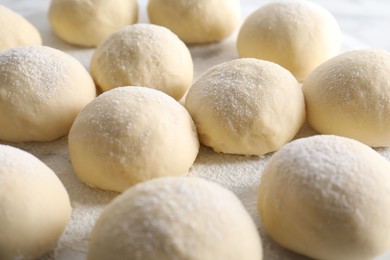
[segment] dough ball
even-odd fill
[[[265,5],[250,15],[243,24],[240,30],[237,41],[237,47],[240,57],[252,57],[271,61],[277,63],[287,69],[300,81],[304,80],[310,73],[316,67],[328,59],[336,55],[339,51],[341,43],[341,35],[339,27],[336,20],[327,10],[316,4],[306,1],[289,1],[287,2],[276,2]]]
[[[42,43],[41,37],[37,29],[28,21],[24,17],[1,5],[0,6],[0,51],[10,48],[23,45],[41,45]]]
[[[120,192],[137,183],[153,178],[163,176],[173,176],[186,174],[196,158],[199,148],[199,144],[194,124],[188,112],[176,101],[162,92],[144,87],[121,87],[102,94],[83,109],[77,117],[71,129],[69,136],[69,152],[73,167],[79,178],[89,185],[108,190]]]
[[[275,63],[254,59],[247,58],[234,60],[214,66],[199,78],[190,89],[187,96],[185,105],[193,118],[198,130],[200,140],[202,144],[212,147],[214,151],[226,153],[252,155],[262,155],[276,150],[295,136],[305,119],[305,106],[302,91],[296,79],[286,70]]]
[[[184,43],[174,34],[169,30],[163,27],[149,24],[136,24],[124,28],[113,34],[107,39],[96,49],[91,62],[91,73],[98,86],[104,91],[121,86],[144,86],[160,90],[178,100],[183,96],[192,83],[193,73],[193,64],[190,52]]]
[[[32,155],[26,152],[10,146],[0,145],[0,259],[37,259],[55,246],[56,242],[63,232],[70,218],[71,212],[71,208],[68,195],[63,185],[54,172],[38,159]]]
[[[98,220],[90,236],[88,259],[93,260],[107,259],[160,260],[217,260],[262,260],[261,240],[252,219],[236,196],[228,190],[216,184],[198,178],[182,177],[165,177],[139,184],[129,189],[110,203]]]
[[[50,141],[67,134],[78,112],[90,101],[95,97],[96,93],[94,83],[86,70],[81,63],[72,57],[58,50],[43,46],[25,46],[8,49],[0,53],[0,139],[13,142],[34,141]]]
[[[324,134],[335,134],[355,139],[374,147],[385,146],[390,146],[390,53],[382,50],[358,50],[345,53],[330,60],[318,67],[303,84],[303,90],[306,101],[307,109],[307,121],[317,131]]]
[[[49,21],[53,30],[60,38],[69,43],[84,46],[98,46],[103,40],[123,26],[135,23],[138,18],[138,4],[137,0],[51,0],[48,15]]]
[[[316,259],[342,259],[347,260],[370,259],[390,248],[390,163],[383,157],[369,147],[357,141],[343,137],[326,135],[320,135],[296,140],[284,146],[271,157],[264,170],[261,180],[258,196],[258,207],[265,229],[276,242],[289,249]]]
[[[240,0],[189,0],[185,1],[177,0],[149,0],[148,5],[148,14],[151,22],[168,28],[176,34],[186,43],[207,43],[221,40],[229,36],[238,28],[240,21]]]

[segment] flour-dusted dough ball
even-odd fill
[[[133,86],[117,88],[102,94],[83,109],[75,120],[69,135],[69,152],[73,167],[79,178],[86,183],[103,189],[121,192],[139,182],[162,176],[174,176],[186,174],[196,158],[199,148],[199,144],[195,126],[188,112],[175,100],[162,92],[150,88]]]
[[[71,212],[71,208],[68,195],[63,185],[53,171],[37,158],[26,152],[10,146],[0,145],[0,259],[36,259],[54,247],[58,239],[64,230],[70,218]]]
[[[373,147],[390,146],[390,53],[383,50],[364,49],[345,53],[330,60],[318,67],[303,84],[303,90],[307,106],[307,121],[317,131],[324,134],[335,134],[355,139]]]
[[[297,79],[301,81],[305,79],[313,69],[328,59],[336,55],[339,51],[341,43],[341,35],[339,27],[334,17],[326,10],[322,7],[308,1],[287,1],[283,2],[276,2],[265,5],[250,15],[241,27],[237,41],[237,47],[240,57],[252,57],[272,61],[279,64],[290,71]]]
[[[42,43],[41,37],[37,29],[28,21],[24,17],[1,5],[0,6],[0,51],[10,48],[23,45],[41,45]]]
[[[166,177],[156,179],[136,185],[118,197],[107,207],[98,220],[90,236],[88,259],[92,260],[121,259],[144,260],[218,260],[262,260],[261,240],[252,219],[236,196],[228,190],[216,184],[201,179],[188,177]]]
[[[207,43],[221,40],[229,36],[238,28],[240,21],[240,0],[188,0],[184,1],[180,0],[149,0],[148,5],[148,14],[151,22],[168,28],[176,34],[186,43]]]
[[[161,26],[146,24],[136,24],[124,28],[113,34],[107,39],[96,49],[91,62],[91,73],[98,86],[104,91],[121,86],[144,86],[160,90],[178,100],[183,96],[192,83],[193,73],[193,64],[190,52],[184,43],[174,34],[169,30]]]
[[[49,21],[54,32],[62,39],[70,43],[83,46],[97,46],[107,37],[122,27],[136,22],[138,18],[138,4],[137,0],[51,0],[50,8],[48,12]]]
[[[190,89],[186,98],[185,105],[193,118],[196,125],[201,143],[211,147],[217,152],[251,155],[262,155],[276,150],[295,136],[305,119],[305,104],[301,89],[297,81],[290,72],[275,63],[254,59],[247,58],[234,60],[214,66],[199,78]]]
[[[258,196],[258,208],[265,228],[272,238],[281,245],[292,250],[316,259],[340,259],[347,260],[370,259],[390,248],[390,163],[383,157],[369,147],[357,141],[343,137],[326,135],[320,135],[296,140],[284,146],[272,156],[265,168],[261,180]]]
[[[25,46],[8,49],[0,53],[0,139],[13,142],[32,141],[50,141],[67,134],[75,118],[80,110],[96,96],[96,90],[92,79],[81,63],[69,55],[58,50],[43,46]]]

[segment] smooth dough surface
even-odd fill
[[[4,6],[0,5],[0,51],[10,48],[23,45],[42,45],[42,40],[40,34],[36,28],[28,21],[25,18],[9,9]]]
[[[187,43],[207,43],[221,40],[229,36],[238,28],[240,21],[240,0],[189,0],[185,1],[177,0],[148,0],[148,14],[151,22],[168,28],[174,32],[181,39]]]
[[[69,55],[53,48],[42,46],[25,46],[8,49],[0,53],[0,139],[13,142],[32,141],[50,141],[67,134],[75,118],[80,110],[96,96],[96,90],[92,79],[81,63]]]
[[[148,24],[136,24],[124,28],[113,34],[107,39],[96,49],[91,62],[91,73],[97,85],[104,91],[121,86],[144,86],[160,90],[178,100],[183,96],[192,83],[193,75],[193,64],[190,52],[184,43],[173,33],[169,30],[160,26]]]
[[[317,131],[324,134],[334,134],[356,139],[372,147],[390,146],[390,53],[383,50],[364,49],[360,50],[352,51],[340,55],[328,61],[317,68],[302,85],[307,107],[307,121]]]
[[[390,163],[378,153],[367,146],[357,141],[343,137],[326,135],[320,135],[296,140],[284,146],[271,157],[264,170],[261,180],[258,196],[258,206],[264,227],[274,240],[283,246],[289,249],[316,259],[340,259],[347,260],[370,259],[390,249]]]
[[[152,180],[134,186],[118,197],[107,207],[98,220],[90,236],[88,259],[98,260],[102,259],[165,260],[214,260],[218,259],[231,260],[262,260],[262,250],[261,241],[255,225],[253,221],[237,197],[231,192],[216,184],[201,179],[188,177],[166,177]]]
[[[336,55],[339,51],[341,44],[341,35],[339,27],[335,18],[326,10],[317,4],[306,1],[285,1],[283,2],[274,2],[263,6],[251,14],[245,21],[240,30],[237,40],[237,47],[240,57],[252,57],[271,61],[277,63],[290,71],[299,81],[303,81],[310,73],[314,69],[323,62]]]
[[[37,158],[26,152],[10,146],[0,145],[0,259],[37,259],[55,246],[56,242],[63,232],[70,218],[71,212],[71,208],[68,195],[63,185],[53,171]]]
[[[247,58],[230,61],[213,67],[199,78],[190,89],[186,98],[185,105],[193,118],[196,125],[201,143],[211,147],[217,152],[252,155],[262,155],[276,150],[295,136],[305,119],[305,106],[302,91],[297,81],[289,71],[274,63],[255,59]]]
[[[172,98],[159,91],[144,87],[121,87],[109,91],[101,95],[89,104],[81,111],[71,129],[69,136],[69,148],[70,158],[74,169],[79,178],[86,183],[103,189],[121,192],[139,182],[162,176],[174,176],[186,174],[196,158],[199,148],[199,144],[194,123],[185,108]]]
[[[122,27],[136,22],[138,18],[138,4],[137,0],[52,0],[48,12],[48,16],[50,24],[54,32],[62,39],[70,43],[78,45],[96,47],[107,37]]]

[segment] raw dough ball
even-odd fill
[[[54,32],[62,39],[70,43],[83,46],[97,46],[107,37],[122,27],[136,22],[138,18],[138,5],[137,0],[52,0],[50,6],[48,13],[49,21]]]
[[[41,37],[39,33],[35,27],[28,21],[24,17],[1,5],[0,6],[0,51],[5,49],[14,47],[22,45],[41,45],[42,43]]]
[[[95,97],[96,93],[94,83],[86,70],[81,63],[72,57],[58,50],[42,46],[26,46],[9,49],[0,53],[0,139],[13,142],[32,141],[48,141],[56,139],[68,133],[73,121],[80,110]]]
[[[196,158],[199,148],[199,144],[194,124],[188,112],[176,101],[162,92],[144,87],[121,87],[102,94],[83,109],[75,120],[69,135],[69,151],[72,164],[76,173],[81,180],[90,185],[109,190],[120,192],[135,184],[152,178],[169,175],[173,176],[186,174]]]
[[[272,156],[265,168],[261,180],[258,196],[258,208],[265,228],[274,240],[283,246],[292,250],[316,259],[342,259],[347,260],[370,259],[390,248],[390,163],[384,158],[369,147],[355,140],[337,136],[320,135],[296,140],[284,146]]]
[[[148,5],[148,14],[152,23],[166,27],[170,29],[182,39],[185,43],[206,43],[221,40],[231,35],[237,29],[240,22],[240,0],[189,0],[185,1],[177,0],[149,0]]]
[[[63,185],[54,172],[38,159],[31,154],[10,146],[0,145],[0,259],[36,259],[54,247],[58,238],[60,237],[66,226],[70,218],[71,212],[71,207],[68,195]]]
[[[390,146],[390,53],[382,50],[371,50],[358,50],[345,53],[334,58],[323,64],[316,69],[303,84],[303,90],[306,101],[307,109],[307,121],[317,131],[324,134],[334,134],[356,139],[373,147],[384,146]]]
[[[238,59],[215,66],[206,72],[190,89],[187,96],[185,105],[193,118],[198,130],[201,143],[211,147],[217,152],[252,155],[261,155],[274,151],[293,138],[303,124],[305,117],[305,106],[302,91],[296,79],[286,70],[275,63],[254,59]]]
[[[107,39],[96,49],[91,62],[91,73],[98,86],[104,91],[121,86],[144,86],[160,90],[178,100],[183,96],[192,83],[193,73],[193,64],[190,52],[184,43],[174,34],[166,28],[159,26],[147,24],[135,24],[137,25],[128,26],[113,34]]]
[[[279,64],[290,71],[297,79],[302,81],[309,75],[312,70],[325,61],[338,53],[341,45],[341,35],[339,27],[334,17],[326,10],[322,7],[308,1],[290,1],[288,2],[276,2],[265,5],[250,15],[241,27],[237,41],[237,47],[240,57],[252,57],[272,61]]]
[[[262,250],[261,241],[253,221],[237,197],[231,192],[216,184],[201,179],[186,177],[166,177],[153,180],[134,186],[118,197],[107,207],[98,220],[91,234],[89,246],[88,259],[98,260],[102,259],[165,260],[214,260],[218,259],[229,260],[262,260]]]

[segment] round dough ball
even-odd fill
[[[261,180],[258,196],[258,207],[265,229],[276,242],[289,249],[316,259],[343,259],[347,260],[370,259],[390,248],[390,163],[375,151],[369,147],[355,140],[337,136],[320,135],[296,140],[284,146],[271,157],[264,170]]]
[[[49,21],[54,32],[62,39],[69,43],[88,47],[93,46],[97,46],[107,37],[122,27],[136,22],[138,18],[138,4],[137,0],[51,0],[48,15]]]
[[[89,185],[108,190],[120,192],[139,182],[162,176],[173,176],[186,174],[195,160],[199,150],[199,144],[195,126],[188,112],[176,101],[162,92],[144,87],[120,87],[102,94],[83,109],[77,117],[69,134],[69,153],[74,170],[80,179]]]
[[[383,146],[390,146],[390,53],[383,50],[368,50],[358,50],[345,53],[334,58],[323,64],[316,69],[303,84],[303,90],[307,107],[307,121],[317,131],[324,134],[334,134],[356,139],[370,146],[376,147]]]
[[[193,64],[190,52],[184,43],[174,34],[166,28],[159,26],[147,24],[136,24],[124,28],[113,34],[107,39],[96,49],[91,62],[91,73],[97,85],[104,91],[121,86],[144,86],[160,90],[178,100],[183,96],[192,83],[193,73]]]
[[[8,49],[0,53],[0,139],[13,142],[32,141],[50,141],[67,134],[75,118],[80,110],[96,96],[96,90],[92,79],[81,63],[69,55],[58,50],[43,46],[25,46]]]
[[[70,218],[71,212],[71,208],[68,195],[63,185],[53,171],[37,158],[26,152],[10,146],[0,145],[0,255],[0,259],[37,259],[55,246],[56,242],[63,232]]]
[[[148,14],[151,22],[168,28],[176,34],[186,43],[207,43],[221,40],[229,36],[238,28],[240,21],[240,0],[189,0],[185,1],[177,0],[149,0],[148,5]]]
[[[217,152],[251,155],[262,155],[276,150],[295,136],[305,119],[305,105],[303,95],[299,84],[292,74],[275,63],[254,59],[247,58],[234,60],[214,66],[199,78],[190,89],[186,98],[185,105],[195,122],[201,143],[210,147]]]
[[[107,259],[160,260],[213,260],[217,259],[232,260],[262,260],[261,240],[252,219],[236,196],[228,190],[216,184],[198,178],[182,177],[166,177],[153,180],[134,186],[118,197],[107,207],[98,220],[91,233],[88,254],[88,259],[93,260]]]
[[[339,27],[336,20],[327,10],[316,4],[306,1],[290,1],[286,2],[276,2],[265,5],[250,15],[243,24],[240,30],[237,41],[237,47],[240,57],[252,57],[271,61],[279,64],[290,71],[298,80],[302,81],[309,75],[312,70],[325,61],[338,53],[341,45],[341,35]]]
[[[41,37],[37,29],[28,21],[24,17],[1,5],[0,6],[0,51],[10,48],[23,45],[41,45],[42,43]]]

